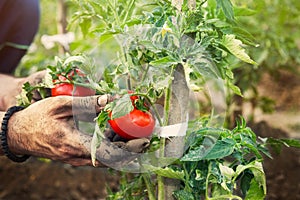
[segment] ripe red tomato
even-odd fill
[[[154,129],[155,125],[155,121],[151,113],[147,111],[142,111],[135,108],[130,113],[124,116],[114,119],[112,119],[108,121],[111,127],[117,134],[126,139],[133,139],[138,138],[147,137],[151,135]],[[111,118],[111,113],[109,115]]]
[[[58,96],[62,95],[75,96],[88,96],[95,95],[95,90],[86,87],[80,86],[74,86],[73,84],[69,83],[62,83],[58,84],[55,84],[55,87],[51,89],[51,96]],[[67,76],[71,81],[74,76],[75,76],[75,72],[78,76],[82,77],[85,77],[85,75],[83,72],[76,68],[76,69],[71,71]],[[68,79],[64,77],[65,76],[59,75],[61,76],[58,76],[59,81],[65,81]],[[52,82],[57,82],[57,80],[55,80]]]
[[[95,95],[95,90],[86,87],[80,86],[74,86],[73,84],[67,83],[59,83],[61,84],[56,84],[54,88],[51,89],[51,96],[59,96],[63,95],[72,96],[88,96]]]

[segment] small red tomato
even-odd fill
[[[124,138],[129,140],[132,139],[138,138],[147,137],[151,135],[154,129],[155,125],[155,121],[151,113],[147,111],[142,111],[135,108],[130,113],[124,116],[114,119],[112,119],[108,121],[112,129],[119,135]],[[109,115],[110,115],[111,118],[111,112]]]
[[[51,89],[51,96],[59,96],[63,95],[72,96],[88,96],[95,95],[95,90],[85,87],[81,86],[77,86],[70,83],[61,83],[53,85],[55,87]],[[76,68],[77,69],[72,70],[67,76],[69,80],[72,80],[75,75],[75,72],[78,76],[83,77],[85,77],[85,74],[80,70]],[[67,79],[67,78],[61,75],[58,76],[59,81],[66,81]],[[53,82],[57,82],[55,79]]]
[[[51,96],[59,96],[63,95],[72,96],[90,96],[95,95],[95,90],[86,87],[80,86],[74,86],[73,84],[67,83],[63,83],[59,84],[56,84],[54,88],[51,89]]]

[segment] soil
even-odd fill
[[[300,149],[293,148],[283,147],[279,155],[271,149],[273,159],[268,158],[264,158],[264,169],[266,174],[267,186],[267,200],[295,200],[300,199]],[[288,138],[290,136],[285,132],[280,129],[272,128],[268,125],[266,121],[262,121],[253,125],[249,124],[254,132],[258,135],[262,137],[284,138]]]
[[[1,156],[0,161],[0,199],[3,200],[51,200],[96,200],[105,199],[107,192],[106,187],[109,186],[113,191],[117,191],[117,183],[118,177],[116,174],[112,174],[108,169],[88,167],[73,167],[69,165],[52,161],[48,162],[34,158],[31,158],[23,164],[15,163]]]
[[[47,162],[35,158],[31,158],[26,163],[18,164],[14,163],[3,157],[0,157],[0,200],[17,200],[21,199],[32,200],[97,200],[104,199],[107,195],[106,187],[109,186],[114,191],[118,191],[118,175],[112,173],[107,169],[88,167],[73,167],[69,165],[53,161]],[[262,83],[259,88],[259,91],[268,96],[277,99],[276,104],[276,113],[265,115],[258,111],[256,112],[255,123],[249,124],[254,131],[258,135],[262,137],[289,138],[300,138],[300,120],[298,114],[300,103],[299,104],[300,90],[300,80],[297,76],[283,72],[277,81],[269,76],[265,76]],[[293,200],[300,199],[300,149],[290,148],[284,147],[279,155],[273,152],[273,159],[265,158],[264,167],[267,178],[267,187],[268,191],[266,200]]]

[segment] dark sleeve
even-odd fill
[[[25,54],[27,50],[23,49],[16,48],[8,44],[30,45],[32,42],[37,31],[38,31],[40,14],[39,0],[0,0],[0,59],[0,73],[4,73],[9,74],[13,72],[18,65],[20,61]]]

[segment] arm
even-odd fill
[[[95,118],[108,102],[114,100],[108,95],[101,96],[79,97],[66,96],[50,97],[39,101],[20,111],[13,114],[9,120],[7,135],[9,148],[11,152],[21,155],[30,155],[38,157],[42,157],[67,163],[77,166],[84,165],[91,165],[90,151],[92,138],[91,134],[81,132],[77,127],[74,117],[83,121],[89,121]],[[103,138],[103,141],[97,151],[98,166],[108,166],[113,167],[120,166],[133,160],[139,153],[149,146],[149,139],[143,138],[127,141],[129,142],[112,142],[106,138]],[[2,122],[3,116],[3,111],[0,115]],[[2,150],[0,154],[3,155]]]

